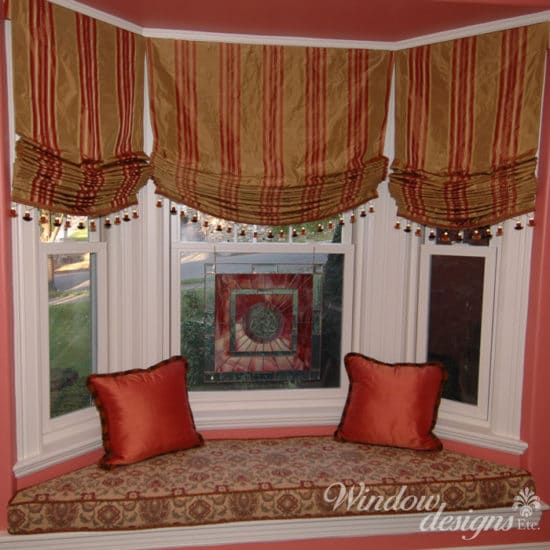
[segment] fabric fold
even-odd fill
[[[376,186],[386,177],[388,161],[383,152],[392,66],[392,52],[376,51],[196,42],[161,39],[147,39],[151,115],[154,141],[152,158],[153,176],[159,194],[214,216],[238,222],[277,225],[299,223],[328,217],[359,205],[377,196]]]
[[[143,99],[145,47],[143,38],[130,32],[42,0],[11,0],[13,54],[15,70],[14,77],[15,128],[18,137],[13,174],[12,200],[20,203],[61,213],[76,215],[98,216],[123,209],[137,202],[137,192],[148,180],[150,169],[147,156],[143,151]]]
[[[390,179],[390,191],[397,203],[399,216],[424,224],[450,229],[464,229],[493,224],[534,210],[536,190],[536,158],[538,146],[542,90],[547,42],[547,25],[541,24],[472,37],[396,52],[396,151]]]

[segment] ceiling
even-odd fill
[[[550,0],[78,0],[82,3],[124,19],[141,27],[152,29],[168,29],[282,36],[311,37],[374,41],[396,41],[477,24],[536,13],[550,9]]]

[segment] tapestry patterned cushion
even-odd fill
[[[7,517],[9,532],[15,535],[53,532],[152,529],[167,527],[184,527],[232,522],[345,517],[383,514],[387,517],[409,512],[436,513],[444,505],[446,512],[481,510],[489,508],[507,508],[511,511],[518,494],[535,494],[533,478],[524,470],[461,454],[445,449],[440,452],[424,452],[401,448],[336,441],[332,436],[210,440],[204,446],[165,454],[123,467],[107,470],[91,465],[18,491],[9,504]],[[354,495],[353,501],[339,497],[346,488]],[[380,505],[390,500],[391,507]],[[40,548],[39,540],[33,548]]]
[[[203,439],[196,430],[188,398],[186,380],[187,362],[184,357],[174,356],[147,369],[135,369],[109,374],[93,374],[88,377],[87,386],[99,411],[102,427],[103,444],[105,453],[100,462],[102,466],[108,468],[132,463],[167,452],[199,446],[203,444]]]
[[[441,442],[432,432],[436,420],[443,383],[446,378],[446,371],[442,364],[436,362],[417,364],[387,364],[357,353],[348,353],[345,358],[345,364],[350,383],[348,395],[341,421],[335,433],[337,439],[355,442],[400,447],[419,450],[440,450],[442,446]]]

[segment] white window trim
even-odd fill
[[[340,388],[312,389],[235,391],[210,391],[190,392],[190,400],[196,424],[198,429],[216,429],[321,425],[335,425],[339,422],[347,393],[348,383],[344,367],[341,360],[340,377]],[[171,353],[180,354],[180,272],[180,257],[182,253],[196,252],[211,253],[219,252],[252,253],[257,252],[266,253],[304,254],[327,253],[331,247],[334,252],[343,254],[345,263],[344,276],[341,357],[352,347],[352,326],[344,320],[352,317],[353,301],[353,246],[348,244],[320,244],[230,243],[195,243],[173,242],[171,277],[172,291],[171,328]]]

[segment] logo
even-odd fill
[[[446,505],[440,503],[441,499],[440,495],[420,496],[410,494],[406,485],[401,486],[396,494],[389,496],[385,496],[370,492],[369,488],[363,483],[353,486],[347,486],[343,483],[337,482],[327,487],[324,493],[324,499],[326,503],[331,504],[334,511],[342,507],[348,512],[365,512],[372,511],[379,512],[383,511],[408,512],[412,511],[421,512],[428,512]]]
[[[472,509],[450,513],[446,513],[446,503],[441,501],[441,495],[418,495],[409,491],[406,485],[401,486],[397,493],[389,496],[376,494],[364,483],[349,485],[342,483],[332,483],[324,492],[324,501],[332,506],[332,510],[343,509],[347,512],[426,512],[419,525],[420,532],[461,532],[461,540],[468,541],[476,539],[483,531],[508,531],[514,528],[525,530],[538,530],[539,515],[535,513],[542,510],[542,504],[540,499],[530,487],[524,487],[514,498],[510,513],[493,514]]]
[[[482,514],[471,509],[459,514],[443,515],[444,507],[440,508],[437,512],[428,514],[423,518],[420,524],[420,531],[427,532],[460,531],[466,534],[461,535],[462,540],[469,541],[477,538],[481,532],[490,530],[497,531],[508,531],[514,527],[524,530],[538,530],[538,518],[531,517],[543,508],[540,499],[529,487],[525,487],[513,498],[512,511],[519,512],[519,517],[509,514]]]
[[[512,509],[519,512],[521,518],[530,518],[534,513],[534,512],[542,509],[540,498],[535,494],[533,490],[527,487],[525,487],[514,497]]]

